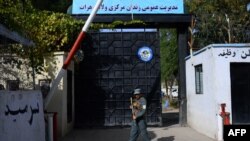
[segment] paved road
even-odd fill
[[[203,135],[188,127],[180,127],[178,124],[167,127],[155,127],[153,128],[149,127],[148,130],[152,141],[216,141],[204,135]],[[126,141],[128,140],[129,132],[129,128],[121,128],[117,129],[99,129],[79,130],[75,130],[59,141]],[[143,141],[140,137],[138,141]]]
[[[163,126],[161,127],[148,127],[149,134],[152,140],[153,141],[216,141],[206,136],[201,134],[193,129],[189,127],[183,127],[178,124],[178,116],[179,114],[175,112],[173,113],[170,112],[163,115]],[[58,141],[127,141],[129,136],[130,129],[131,128],[127,127],[125,128],[118,128],[96,129],[76,129],[69,133],[68,135]],[[140,137],[137,141],[143,141]]]

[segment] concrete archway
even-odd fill
[[[181,126],[186,126],[187,122],[187,111],[186,90],[186,85],[185,64],[185,57],[188,56],[188,28],[190,25],[192,19],[192,15],[188,14],[149,14],[151,15],[143,14],[132,14],[134,15],[128,14],[103,14],[99,15],[96,15],[95,19],[94,19],[93,23],[111,23],[115,21],[125,21],[123,22],[134,20],[140,20],[146,23],[147,24],[142,27],[139,28],[176,28],[177,30],[178,47],[179,61],[179,95],[180,105],[179,122]],[[81,19],[86,20],[88,17],[88,15],[71,15],[77,19]],[[131,28],[138,28],[138,25],[134,26],[132,24]]]

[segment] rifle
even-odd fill
[[[130,100],[131,106],[132,115],[133,117],[134,113],[133,100],[131,96]]]
[[[141,104],[137,101],[133,101],[133,100],[132,96],[130,99],[132,114],[132,116],[136,114],[138,111],[142,110]]]
[[[133,115],[134,117],[138,111],[139,103],[137,101],[133,101],[133,99],[131,96],[130,100],[131,104],[132,116],[133,121],[134,120],[136,119],[133,119]]]

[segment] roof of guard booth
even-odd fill
[[[193,52],[193,56],[196,56],[202,53],[211,48],[244,48],[249,47],[250,49],[250,43],[232,43],[228,44],[211,44],[207,46],[204,46],[206,47],[200,49],[200,50]],[[185,60],[187,60],[191,58],[191,55],[190,55],[186,57],[185,56]]]

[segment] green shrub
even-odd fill
[[[170,107],[177,108],[179,108],[179,101],[175,99],[174,99],[170,101]]]

